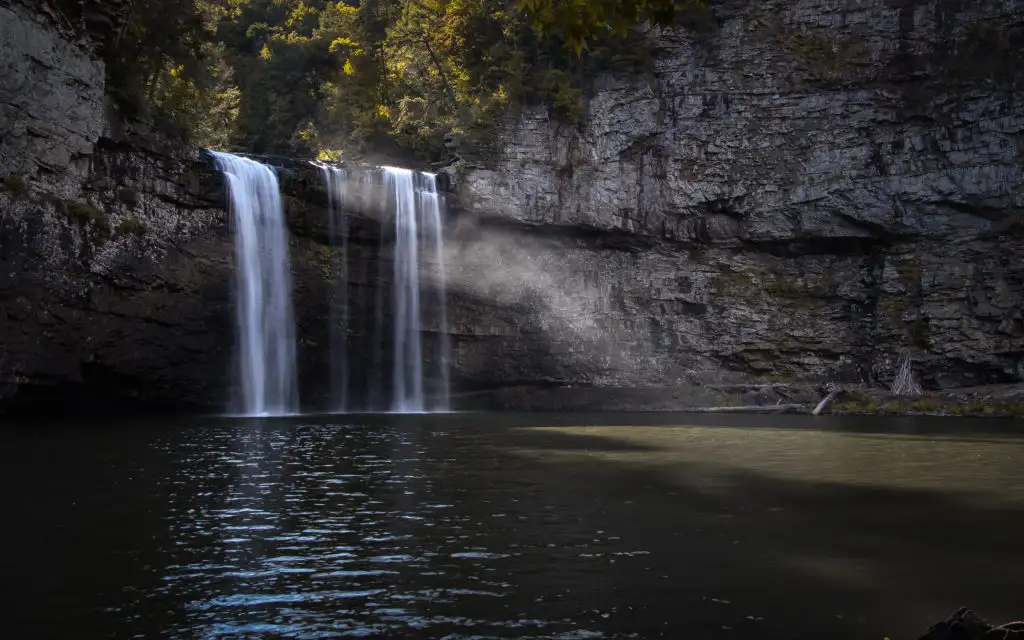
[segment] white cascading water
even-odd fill
[[[383,167],[386,187],[394,196],[395,234],[393,264],[393,285],[392,400],[391,411],[401,413],[417,413],[425,411],[423,371],[423,354],[420,295],[420,242],[414,172],[406,169]]]
[[[442,215],[443,199],[438,190],[436,174],[423,173],[424,187],[418,190],[425,239],[423,244],[433,252],[433,264],[436,271],[434,278],[439,312],[439,317],[437,373],[440,386],[434,406],[430,408],[434,411],[445,412],[449,410],[450,385],[449,370],[450,339],[447,329],[447,276],[444,255],[444,245]]]
[[[283,206],[276,174],[270,167],[250,159],[227,153],[210,151],[219,170],[224,174],[228,188],[235,231],[236,253],[237,318],[239,341],[239,368],[241,383],[241,412],[253,416],[272,416],[294,414],[298,409],[298,389],[296,373],[295,327],[293,317],[291,271]]]
[[[348,183],[345,169],[325,164],[317,164],[323,173],[328,199],[328,230],[331,244],[340,241],[341,255],[339,260],[332,255],[330,262],[330,276],[332,284],[329,302],[329,339],[330,405],[333,411],[343,413],[348,411],[348,365],[347,346],[348,324],[348,237],[347,220],[343,207],[346,199]]]

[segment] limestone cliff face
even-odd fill
[[[0,0],[0,221],[0,401],[9,406],[37,404],[52,410],[65,403],[70,411],[86,405],[114,407],[125,402],[203,405],[222,404],[230,350],[230,315],[227,311],[232,253],[216,177],[194,152],[161,146],[112,126],[104,111],[104,68],[94,50],[97,43],[81,36],[66,16],[47,3],[24,3]],[[80,18],[114,29],[125,4],[116,2]]]
[[[547,354],[548,374],[560,382],[631,386],[671,384],[697,372],[728,371],[785,377],[884,378],[896,352],[910,349],[926,385],[943,387],[1020,379],[1024,374],[1024,252],[1020,245],[1024,221],[1024,66],[1024,5],[1014,1],[894,0],[770,0],[763,2],[712,2],[718,31],[698,37],[681,33],[650,34],[655,63],[649,77],[602,76],[579,124],[558,123],[541,110],[527,111],[504,127],[501,157],[463,162],[453,170],[463,207],[475,216],[487,250],[465,249],[456,272],[463,289],[481,292],[481,304],[460,315],[459,364],[474,374],[512,382],[537,375],[523,349]]]

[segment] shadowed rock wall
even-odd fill
[[[943,0],[779,0],[757,3],[712,2],[718,32],[697,36],[680,33],[649,34],[655,55],[650,77],[600,77],[581,122],[572,127],[549,118],[544,110],[525,111],[505,125],[498,157],[481,157],[465,149],[465,160],[451,169],[464,207],[492,229],[506,300],[525,312],[461,325],[460,359],[480,373],[512,381],[521,378],[522,362],[502,355],[521,348],[524,330],[556,356],[560,381],[609,385],[671,384],[687,371],[731,371],[788,378],[888,379],[897,352],[910,349],[925,383],[934,387],[1020,380],[1024,370],[1024,320],[1022,316],[1024,189],[1024,106],[1019,52],[1024,51],[1024,6],[995,0],[966,3]],[[495,257],[473,258],[459,269],[463,283],[489,277]]]

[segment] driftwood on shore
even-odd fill
[[[833,383],[829,383],[826,387],[828,394],[818,404],[813,411],[812,415],[817,416],[821,414],[828,406],[835,397],[842,391],[841,387]]]
[[[706,385],[707,388],[719,391],[751,391],[774,390],[790,390],[792,385],[781,383],[769,383],[765,384],[712,384]]]
[[[710,407],[689,409],[690,412],[723,413],[807,413],[808,409],[805,405],[799,404],[779,404],[777,405],[763,405],[715,407]]]

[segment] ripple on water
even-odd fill
[[[226,596],[214,597],[208,601],[207,606],[222,607],[252,607],[273,604],[330,601],[373,596],[384,592],[384,589],[371,589],[369,590],[296,593],[254,594],[237,594]]]
[[[166,507],[173,539],[166,552],[172,560],[164,566],[160,596],[181,598],[180,616],[168,630],[168,637],[226,639],[274,636],[294,638],[389,637],[411,633],[450,638],[528,637],[591,638],[601,635],[579,629],[578,622],[548,621],[515,613],[526,610],[508,603],[519,596],[515,582],[506,579],[522,546],[508,539],[506,548],[479,544],[490,523],[510,515],[508,507],[490,510],[491,498],[480,499],[484,512],[466,511],[464,490],[445,487],[427,466],[457,469],[459,457],[430,455],[430,449],[395,429],[385,428],[378,432],[307,425],[298,432],[284,428],[259,430],[240,425],[232,436],[216,431],[196,435],[195,447],[167,447],[167,455],[183,456],[185,471],[168,480],[175,488]],[[448,438],[439,432],[429,437]]]

